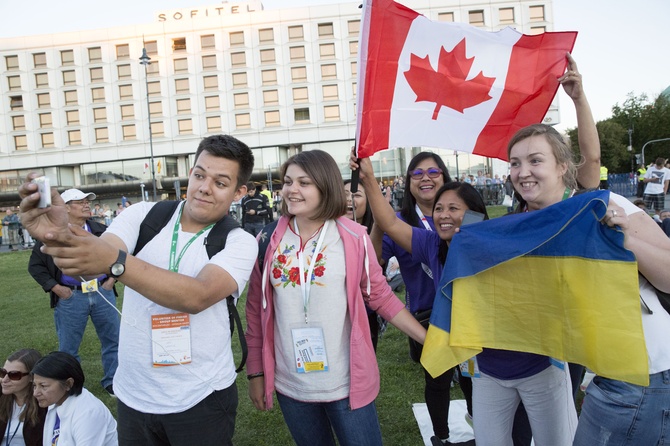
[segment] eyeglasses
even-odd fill
[[[429,178],[437,178],[443,174],[442,170],[438,168],[430,168],[426,170],[421,169],[417,169],[409,172],[410,177],[413,179],[418,180],[422,179],[424,175],[428,175]]]
[[[4,379],[6,375],[7,376],[8,376],[10,380],[14,381],[18,381],[20,380],[25,376],[29,375],[29,372],[9,371],[3,368],[0,368],[0,379]]]
[[[91,202],[87,199],[83,199],[85,200],[73,200],[69,202],[69,204],[84,205],[90,205]]]

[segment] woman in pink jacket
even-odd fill
[[[288,159],[282,167],[283,186],[282,217],[271,234],[263,231],[258,238],[270,237],[262,265],[256,265],[250,281],[246,305],[247,324],[249,395],[255,407],[261,411],[272,407],[272,392],[276,391],[283,416],[297,445],[335,445],[335,434],[340,445],[382,445],[381,434],[374,401],[379,391],[379,373],[370,335],[365,304],[417,341],[423,343],[426,331],[410,314],[389,287],[377,262],[366,228],[346,218],[346,199],[338,166],[330,155],[320,149],[300,153]]]

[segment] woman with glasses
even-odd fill
[[[35,350],[29,349],[23,349],[13,353],[8,357],[0,371],[2,390],[0,397],[0,444],[7,446],[38,446],[42,445],[42,434],[47,409],[40,408],[33,396],[30,372],[34,365],[40,359],[41,354]]]

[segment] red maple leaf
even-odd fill
[[[446,51],[444,47],[440,48],[437,71],[433,70],[428,56],[421,58],[411,53],[411,68],[403,74],[417,97],[415,102],[424,101],[437,103],[431,119],[436,120],[442,105],[463,113],[465,109],[479,104],[490,99],[489,91],[496,78],[484,76],[481,71],[474,79],[466,80],[472,66],[475,57],[467,58],[465,54],[465,37],[454,48],[451,52]]]

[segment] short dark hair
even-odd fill
[[[326,220],[339,218],[346,213],[346,198],[341,173],[334,159],[326,152],[322,150],[310,150],[301,152],[289,158],[281,167],[281,178],[283,180],[290,165],[294,164],[301,168],[314,182],[321,195],[321,202],[317,214],[313,218],[317,220],[322,219]],[[285,197],[282,201],[282,215],[291,215],[288,211],[287,202],[289,197]]]
[[[201,152],[206,151],[215,157],[219,157],[235,161],[239,164],[237,179],[237,187],[244,185],[249,179],[252,173],[254,166],[254,156],[251,149],[245,144],[239,140],[229,135],[221,134],[209,136],[203,139],[196,150],[195,159],[196,164]]]
[[[434,160],[437,165],[442,171],[443,181],[445,184],[452,181],[448,171],[448,169],[441,157],[435,153],[431,152],[421,152],[412,158],[408,166],[404,182],[408,185],[408,189],[404,195],[400,213],[404,220],[411,226],[419,227],[419,218],[415,211],[416,199],[411,193],[409,186],[411,183],[410,172],[414,171],[418,165],[423,161],[430,158]]]
[[[252,191],[256,191],[257,187],[256,186],[253,182],[249,181],[246,185],[247,189],[247,192]]]
[[[36,363],[31,372],[31,375],[37,375],[47,378],[57,380],[63,383],[72,377],[73,384],[68,393],[71,396],[81,395],[85,379],[84,373],[80,364],[75,357],[68,353],[58,351],[54,351],[43,357]]]

